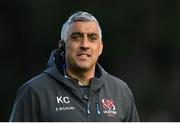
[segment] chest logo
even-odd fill
[[[66,111],[75,110],[75,107],[73,106],[72,105],[69,97],[67,96],[57,96],[56,99],[58,105],[55,107],[56,112],[59,111]]]
[[[57,103],[63,103],[67,104],[71,102],[70,101],[69,97],[65,96],[65,97],[60,96],[58,97],[57,95],[56,100],[57,98]]]
[[[102,99],[101,102],[102,102],[103,112],[105,114],[107,114],[107,116],[114,117],[117,113],[115,105],[113,100],[111,99]]]

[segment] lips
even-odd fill
[[[76,55],[79,56],[90,57],[91,55],[87,53],[80,53]]]

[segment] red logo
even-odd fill
[[[103,113],[110,117],[114,117],[117,113],[114,102],[112,99],[102,99],[101,103],[102,101]]]
[[[102,99],[103,109],[111,110],[115,110],[115,106],[113,100],[111,99]]]

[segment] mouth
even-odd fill
[[[78,54],[77,55],[77,56],[84,57],[90,57],[91,55],[87,53],[80,53]]]

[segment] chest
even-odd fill
[[[78,91],[74,91],[65,89],[61,88],[63,89],[54,90],[54,91],[50,93],[46,93],[41,97],[43,98],[40,103],[42,104],[41,111],[43,121],[68,122],[85,122],[89,121],[93,122],[94,121],[98,121],[102,122],[107,121],[111,122],[116,121],[118,122],[123,121],[124,117],[125,119],[126,106],[123,102],[123,99],[122,102],[114,95],[110,93],[106,93],[102,88],[100,91],[94,93],[90,93],[90,95],[89,96],[85,94],[80,90]]]

